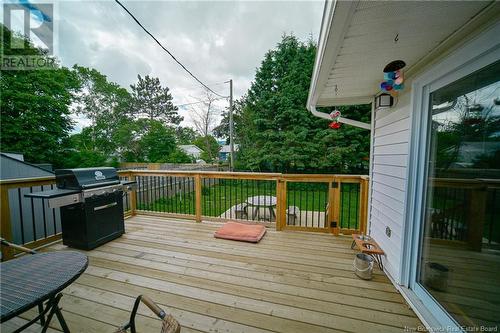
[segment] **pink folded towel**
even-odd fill
[[[214,237],[219,238],[233,240],[251,242],[255,243],[259,242],[266,232],[265,226],[261,225],[253,225],[245,224],[234,222],[227,222],[220,228],[214,233]]]

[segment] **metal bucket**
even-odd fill
[[[374,261],[373,257],[363,253],[359,253],[361,254],[356,254],[353,265],[355,274],[362,279],[368,280],[372,279],[372,276]]]
[[[446,292],[448,285],[449,269],[445,266],[438,263],[428,262],[426,265],[426,269],[424,281],[425,285],[435,290],[439,291]]]

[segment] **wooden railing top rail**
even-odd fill
[[[369,176],[365,175],[313,174],[294,174],[254,172],[235,172],[213,171],[201,171],[197,170],[191,171],[163,170],[123,170],[119,172],[121,175],[152,176],[156,175],[159,176],[163,175],[185,177],[191,177],[200,176],[208,178],[224,178],[247,179],[277,180],[282,179],[300,181],[306,181],[310,180],[319,181],[332,181],[336,179],[341,180],[350,180],[369,179]]]
[[[486,179],[480,178],[468,179],[446,178],[431,178],[431,182],[433,186],[440,187],[448,187],[467,188],[490,187],[494,188],[500,186],[500,179]]]

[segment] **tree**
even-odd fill
[[[293,36],[285,35],[275,49],[268,51],[256,73],[255,78],[246,96],[237,102],[234,112],[236,140],[240,145],[236,168],[261,171],[296,172],[366,172],[368,164],[369,150],[369,136],[365,130],[345,125],[338,130],[328,129],[328,121],[314,117],[305,107],[315,58],[316,46],[311,40],[305,43],[299,41]],[[367,105],[341,109],[350,118],[363,121],[369,121],[370,109]]]
[[[212,139],[216,142],[215,138],[211,135],[216,125],[217,117],[217,112],[214,103],[217,99],[215,95],[206,89],[204,99],[200,100],[202,106],[196,105],[192,107],[191,115],[191,119],[196,129],[200,136],[197,141],[197,142],[204,147],[198,147],[206,153],[204,160],[208,162],[212,162],[216,159],[219,147],[212,144]],[[199,142],[204,139],[203,143]]]
[[[148,74],[143,79],[139,74],[137,84],[131,85],[132,93],[132,105],[135,116],[140,117],[145,117],[151,120],[160,120],[177,125],[184,119],[178,115],[178,109],[172,102],[173,98],[168,87],[162,87],[159,78],[150,77]]]
[[[217,157],[219,149],[219,145],[216,139],[212,136],[208,135],[209,136],[201,136],[197,138],[194,142],[194,146],[195,145],[203,151],[201,155],[201,159],[202,159],[208,163],[211,163],[215,161]]]
[[[178,144],[179,144],[183,145],[192,144],[197,137],[198,136],[197,132],[190,127],[186,127],[178,126],[176,129],[176,136]]]
[[[175,151],[176,147],[175,133],[172,129],[165,126],[159,121],[152,120],[150,122],[149,129],[141,139],[141,145],[146,157],[149,162],[167,162],[170,155]]]
[[[225,140],[227,145],[230,143],[229,106],[222,114],[222,119],[218,126],[215,127],[213,131],[214,136]],[[244,103],[246,97],[245,96],[240,99],[234,101],[233,106],[233,125],[234,131],[233,135],[235,140],[235,143],[239,141],[235,138],[240,131],[239,126],[242,126],[244,122],[241,118],[242,114],[242,110]]]
[[[0,102],[1,116],[1,136],[0,143],[3,151],[18,151],[23,153],[27,161],[38,162],[48,162],[58,166],[62,163],[59,158],[62,150],[62,143],[68,136],[73,126],[70,116],[70,106],[79,87],[79,82],[75,74],[68,68],[57,66],[53,69],[41,70],[2,70],[0,78],[0,90],[2,94]],[[2,25],[3,32],[2,51],[6,48],[6,43],[11,40],[11,33],[6,27]],[[45,57],[42,51],[35,48],[29,41],[25,40],[27,46],[33,54]],[[17,36],[12,36],[13,38],[22,40],[24,38]]]
[[[118,148],[113,138],[113,132],[125,123],[131,120],[131,111],[129,107],[131,101],[131,97],[127,90],[114,83],[107,80],[106,76],[96,70],[75,65],[72,69],[77,73],[81,86],[76,103],[76,113],[86,116],[91,122],[90,129],[90,134],[87,149],[96,150],[105,153],[112,153]]]

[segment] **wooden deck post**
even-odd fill
[[[195,216],[196,222],[201,222],[202,220],[202,188],[201,175],[196,173],[195,178]]]
[[[359,227],[360,233],[365,234],[367,234],[368,211],[368,199],[369,187],[369,183],[368,179],[364,178],[363,177],[360,181],[360,206],[359,204],[360,213],[359,222],[360,220]]]
[[[475,251],[480,251],[482,247],[482,241],[484,229],[485,216],[487,195],[486,187],[482,186],[471,189],[471,194],[469,203],[468,220],[468,243],[470,248]]]
[[[9,187],[4,185],[0,187],[0,207],[1,217],[0,233],[1,237],[10,242],[12,242],[12,234],[10,214],[10,210],[9,197],[8,193]],[[13,258],[14,254],[10,247],[2,246],[1,248],[2,258],[2,262]]]
[[[279,231],[283,229],[286,224],[286,181],[281,178],[276,181],[276,194],[277,198],[276,211],[276,230]]]
[[[340,183],[336,177],[330,184],[329,189],[329,194],[328,198],[329,202],[329,209],[328,216],[331,218],[325,222],[331,225],[328,226],[334,235],[338,235],[340,230],[340,191],[341,181]]]
[[[137,214],[137,190],[141,190],[137,187],[137,189],[130,192],[130,199],[131,211],[131,215],[134,216]],[[132,181],[136,181],[136,176],[129,174],[128,179]]]

